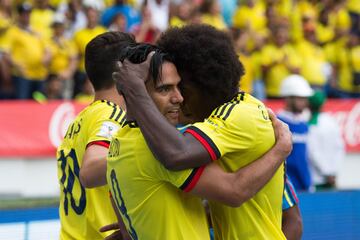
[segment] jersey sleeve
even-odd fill
[[[92,126],[89,133],[89,139],[87,144],[87,148],[88,147],[95,144],[97,145],[101,145],[105,147],[109,147],[110,142],[114,134],[119,130],[121,126],[125,121],[125,111],[124,111],[116,105],[110,102],[108,106],[97,109],[96,112],[94,110],[94,120],[91,122]]]
[[[299,202],[296,192],[296,191],[287,175],[285,178],[284,192],[283,195],[283,200],[282,207],[283,211],[288,209],[298,204]]]
[[[225,104],[219,110],[214,112],[210,117],[203,122],[196,123],[186,129],[185,133],[190,134],[200,142],[206,149],[213,160],[216,160],[227,153],[232,152],[246,150],[253,146],[256,139],[257,130],[252,118],[247,112],[247,110],[233,104]]]
[[[195,186],[199,180],[205,168],[205,166],[200,167],[192,169],[188,169],[180,171],[170,171],[161,165],[160,164],[158,170],[159,174],[158,177],[159,177],[164,181],[168,182],[178,188],[184,191],[185,192],[190,192]]]

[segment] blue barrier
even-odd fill
[[[342,240],[355,239],[360,239],[360,191],[352,191],[338,192],[332,192],[302,193],[299,194],[300,203],[300,207],[302,214],[304,226],[304,230],[303,239],[307,240],[320,239],[333,240],[344,239]]]
[[[4,210],[0,210],[0,224],[3,223],[29,222],[34,221],[48,220],[59,219],[58,207],[46,207],[42,208],[34,208],[26,209]]]
[[[332,192],[299,193],[300,207],[302,214],[304,226],[303,240],[318,240],[322,239],[327,240],[340,240],[360,239],[360,191],[336,191]],[[0,224],[22,222],[28,222],[43,220],[55,220],[59,218],[57,207],[48,207],[46,208],[20,209],[12,210],[0,210]]]

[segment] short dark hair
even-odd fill
[[[214,101],[212,104],[220,105],[232,99],[239,90],[239,82],[241,77],[244,73],[244,69],[233,47],[233,43],[227,33],[217,30],[211,26],[195,24],[179,28],[173,28],[166,31],[160,38],[157,45],[164,51],[170,54],[174,59],[174,63],[182,80],[188,80],[195,84],[200,89],[208,94]]]
[[[151,59],[149,73],[156,86],[157,81],[161,81],[161,70],[163,62],[169,62],[173,63],[173,58],[169,54],[164,52],[160,50],[157,46],[145,43],[140,43],[135,46],[130,46],[122,50],[120,54],[120,61],[122,61],[126,58],[133,63],[137,63],[138,64],[144,62],[149,54],[154,51],[154,54]]]
[[[137,44],[133,36],[127,33],[119,32],[107,32],[97,36],[90,41],[87,45],[85,51],[85,69],[90,81],[94,87],[95,91],[100,90],[107,89],[111,88],[115,84],[112,78],[112,73],[116,70],[115,65],[116,61],[118,61],[120,52],[125,48]]]

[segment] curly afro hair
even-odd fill
[[[198,25],[194,24],[179,28],[173,28],[168,30],[162,35],[157,44],[164,51],[170,54],[174,59],[174,63],[183,81],[190,81],[196,85],[202,92],[206,92],[215,101],[218,106],[230,100],[235,96],[239,89],[239,80],[244,73],[244,69],[233,47],[232,41],[226,33],[207,25]]]

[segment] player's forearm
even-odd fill
[[[106,157],[103,157],[103,159],[94,159],[92,162],[90,159],[91,163],[92,164],[84,164],[80,169],[80,181],[83,186],[87,188],[90,188],[99,187],[107,184],[106,175],[106,166],[107,162],[106,161]]]
[[[274,132],[277,140],[275,145],[264,155],[255,161],[248,165],[240,169],[236,173],[236,179],[234,182],[234,187],[237,191],[237,195],[239,196],[239,201],[245,201],[249,199],[253,196],[270,180],[287,157],[290,153],[292,149],[291,136],[288,126],[281,121],[277,119],[273,112],[269,110],[269,115],[271,120],[274,127]]]
[[[147,92],[145,86],[143,86],[136,89],[136,91],[130,90],[124,94],[129,114],[136,120],[150,148],[157,159],[167,168],[171,170],[179,170],[198,167],[206,164],[211,161],[209,154],[204,149],[192,136],[185,136],[179,133],[179,131],[167,121],[165,117],[159,112],[156,106]]]
[[[218,202],[231,207],[238,207],[244,202],[242,197],[240,196],[241,192],[239,192],[233,187],[233,183],[235,178],[235,173],[225,172],[215,161],[205,167],[198,181],[194,187],[191,191],[191,193],[201,198],[209,200]]]
[[[284,234],[288,240],[300,240],[302,236],[303,228],[302,219],[299,208],[296,204],[295,206],[292,207],[284,211],[283,210],[282,226],[282,230]]]

